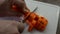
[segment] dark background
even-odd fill
[[[54,4],[60,6],[60,0],[36,0],[39,1],[49,3]]]

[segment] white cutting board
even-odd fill
[[[45,31],[41,32],[40,32],[36,30],[31,31],[33,32],[28,32],[28,26],[26,26],[22,34],[56,34],[57,26],[58,22],[59,10],[59,6],[54,5],[41,2],[34,1],[32,0],[33,1],[29,0],[25,0],[28,7],[31,11],[35,10],[33,9],[36,8],[37,5],[38,9],[37,11],[36,9],[36,13],[39,15],[41,15],[45,17],[46,19],[47,17],[48,23],[48,24]]]

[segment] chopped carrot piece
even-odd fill
[[[31,30],[32,32],[33,26],[30,25],[28,29],[29,33]]]
[[[47,19],[43,18],[45,17],[39,16],[37,14],[33,13],[31,14],[30,14],[29,18],[25,21],[28,22],[29,26],[28,31],[32,31],[33,27],[34,28],[40,31],[44,31],[48,22]]]

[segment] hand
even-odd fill
[[[16,21],[4,20],[0,20],[0,34],[19,34],[23,32],[24,28],[24,27],[23,23],[18,22]]]
[[[0,2],[0,16],[17,16],[19,13],[19,17],[21,14],[17,11],[15,11],[11,9],[12,5],[14,5],[14,4],[19,7],[20,10],[21,8],[24,13],[24,9],[30,10],[26,7],[25,1],[23,0],[1,0],[3,1],[0,0],[1,4]]]

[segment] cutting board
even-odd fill
[[[32,12],[37,6],[38,8],[35,13],[39,15],[41,15],[45,17],[46,19],[47,17],[48,23],[48,24],[46,28],[43,32],[40,32],[34,29],[33,31],[29,32],[28,31],[28,25],[25,24],[25,28],[22,34],[56,34],[57,27],[58,23],[59,11],[59,6],[54,5],[46,3],[36,1],[30,0],[25,0],[27,6]]]

